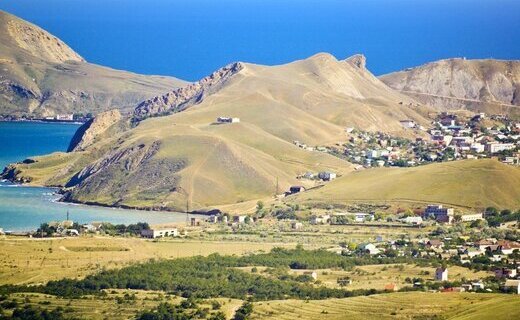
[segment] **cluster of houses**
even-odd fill
[[[435,128],[430,130],[431,140],[431,151],[429,158],[435,159],[446,150],[451,150],[451,155],[454,159],[473,158],[481,158],[499,156],[501,161],[508,164],[519,165],[520,129],[520,123],[515,123],[511,121],[506,117],[498,115],[494,115],[489,118],[493,125],[486,127],[483,122],[488,118],[484,113],[480,113],[469,119],[461,119],[456,115],[443,112],[438,116],[437,120],[434,124]]]
[[[504,163],[514,165],[520,165],[520,123],[514,123],[506,117],[494,115],[490,117],[492,125],[485,127],[483,121],[488,118],[482,112],[469,119],[462,119],[455,115],[444,112],[439,114],[433,124],[433,128],[429,130],[417,125],[413,120],[402,120],[401,125],[408,129],[417,129],[424,133],[424,137],[415,138],[415,141],[395,137],[379,132],[374,133],[361,131],[350,128],[346,130],[349,141],[342,145],[337,143],[335,152],[342,154],[349,161],[359,165],[358,169],[371,167],[394,166],[414,166],[434,162],[460,159],[483,158],[496,157]],[[429,134],[429,138],[425,137]]]

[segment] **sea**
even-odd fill
[[[35,230],[44,222],[65,220],[68,212],[70,219],[82,223],[97,221],[109,222],[116,224],[127,224],[139,222],[147,222],[151,224],[157,224],[179,222],[185,221],[186,217],[184,213],[164,212],[122,209],[64,203],[57,201],[60,197],[56,192],[56,188],[32,187],[15,184],[5,181],[0,181],[0,227],[5,231],[12,231],[17,232]],[[9,163],[21,161],[31,156],[41,155],[66,150],[70,140],[79,126],[78,124],[31,122],[0,122],[0,167],[4,168]]]
[[[453,57],[511,59],[520,59],[520,1],[514,0],[203,0],[1,0],[0,8],[38,25],[63,40],[88,61],[110,67],[146,74],[169,75],[193,82],[232,62],[237,61],[271,65],[285,63],[308,57],[319,52],[328,52],[341,59],[357,53],[366,54],[368,69],[378,75],[400,70],[436,60]]]

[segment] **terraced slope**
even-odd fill
[[[0,10],[0,115],[21,115],[50,116],[67,113],[95,113],[114,108],[130,112],[141,101],[186,84],[185,82],[171,77],[147,76],[112,69],[88,63],[61,40],[36,26]]]
[[[259,302],[255,303],[251,319],[279,319],[286,320],[299,319],[303,320],[310,319],[355,319],[454,319],[494,319],[498,320],[515,319],[520,316],[520,299],[513,295],[485,294],[459,293],[435,293],[410,292],[406,293],[396,293],[341,299],[332,299],[316,301],[307,301],[291,300]]]

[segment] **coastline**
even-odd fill
[[[54,194],[61,196],[52,202],[70,205],[75,205],[84,206],[92,208],[108,208],[116,210],[129,210],[141,212],[168,213],[175,213],[201,215],[207,216],[220,211],[219,209],[197,210],[193,210],[188,212],[184,211],[179,211],[166,207],[142,207],[123,205],[112,205],[91,201],[84,202],[67,199],[66,195],[67,191],[61,186],[50,186],[16,182],[8,179],[2,179],[0,182],[7,182],[11,184],[11,186],[6,185],[2,187],[41,188],[52,189]]]
[[[61,120],[41,119],[0,119],[0,122],[4,122],[9,123],[9,122],[14,123],[42,123],[47,124],[45,123],[60,124],[70,124],[83,125],[87,120],[83,121],[79,121],[73,120],[72,121],[66,120]]]

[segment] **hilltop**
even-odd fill
[[[354,201],[366,202],[437,203],[470,208],[484,208],[490,206],[501,208],[520,208],[520,168],[506,165],[491,159],[482,160],[465,160],[441,163],[409,168],[380,168],[351,173],[340,178],[323,187],[298,195],[294,201],[306,202],[346,203]]]
[[[114,108],[129,112],[141,101],[185,84],[185,82],[171,77],[147,76],[112,69],[89,63],[60,39],[40,28],[30,23],[0,10],[0,115],[34,116],[41,117],[69,113],[96,113]]]
[[[413,101],[390,89],[365,69],[362,55],[339,61],[329,54],[318,54],[310,58],[279,66],[264,66],[245,63],[232,64],[189,86],[143,102],[135,110],[131,118],[113,112],[103,113],[79,129],[69,148],[70,152],[35,158],[33,163],[16,164],[8,169],[5,175],[11,179],[43,185],[57,185],[66,187],[68,201],[118,206],[184,210],[187,204],[193,210],[236,204],[272,196],[285,191],[293,184],[315,185],[313,181],[303,182],[296,178],[307,171],[316,172],[327,170],[343,175],[353,170],[350,163],[323,152],[311,151],[298,147],[293,141],[298,140],[312,147],[333,145],[346,140],[345,125],[406,135],[416,134],[411,130],[405,130],[398,121],[403,118],[410,118],[420,123],[427,123],[426,119],[415,109],[400,103]],[[217,123],[217,117],[233,117],[241,119],[239,123]]]
[[[514,116],[520,116],[520,64],[518,60],[512,61],[488,59],[475,60],[459,59],[447,59],[429,63],[418,67],[381,76],[380,79],[389,86],[408,95],[421,102],[436,107],[442,111],[458,109],[465,109],[490,113],[508,113]]]

